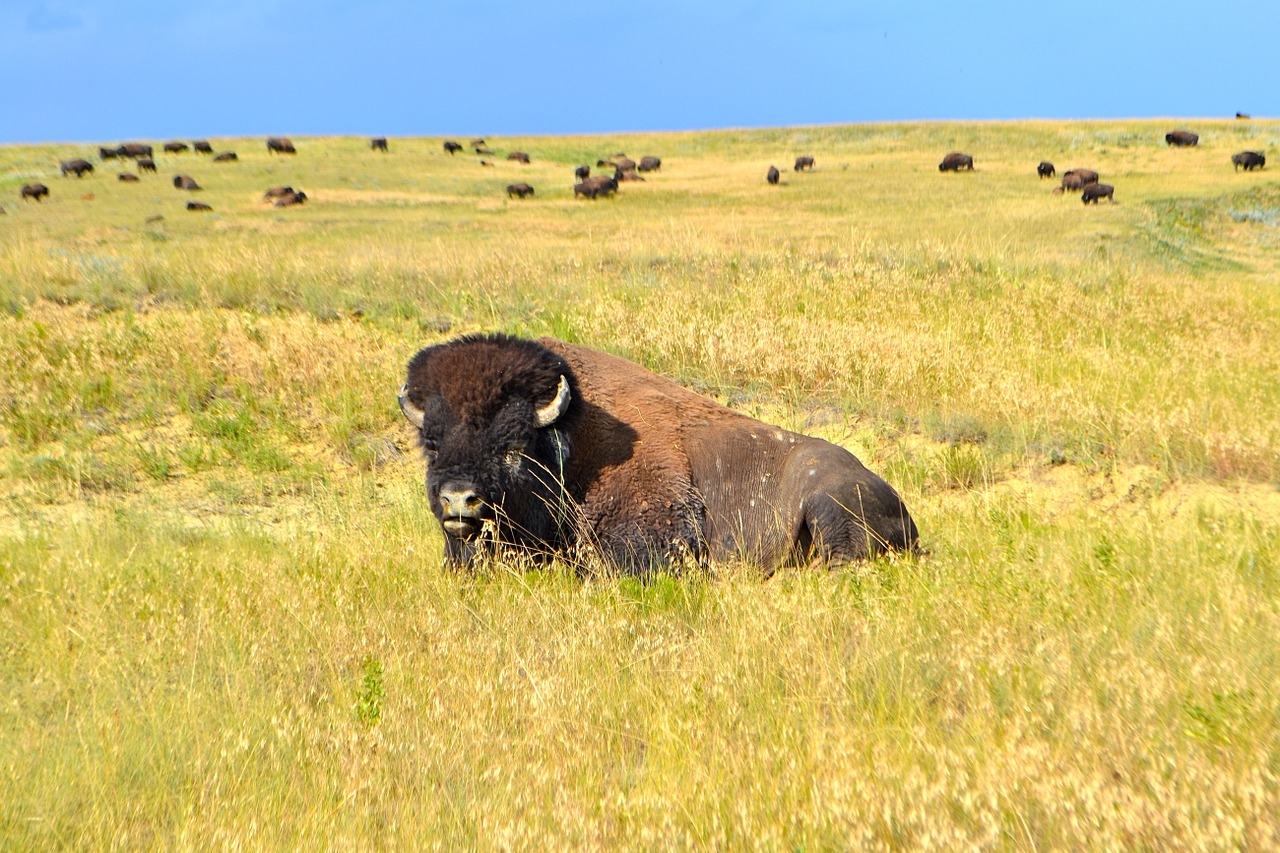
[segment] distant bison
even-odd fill
[[[1249,114],[1241,112],[1237,112],[1235,117],[1239,120],[1247,120],[1251,118]]]
[[[534,188],[527,183],[514,183],[507,185],[506,190],[509,198],[514,197],[524,198],[534,194]]]
[[[206,140],[195,140],[192,144],[192,148],[196,153],[207,154],[212,154],[213,150],[211,144]]]
[[[616,170],[627,171],[634,171],[637,167],[637,163],[630,158],[623,155],[615,155],[614,165]]]
[[[101,160],[117,159],[120,155],[117,148],[99,147],[99,155]]]
[[[157,167],[153,159],[149,157],[137,158],[136,165],[139,171],[157,172]]]
[[[794,167],[794,171],[802,171],[807,169],[811,170],[815,165],[815,159],[811,156],[800,156],[795,159]]]
[[[661,167],[661,159],[654,156],[643,156],[636,167],[638,171],[643,172],[660,171]]]
[[[1248,171],[1265,167],[1266,158],[1261,152],[1251,151],[1242,151],[1232,156],[1231,160],[1236,171],[1242,167]]]
[[[1041,161],[1037,167],[1037,174],[1041,179],[1054,176],[1056,175],[1054,164],[1048,161]]]
[[[131,173],[118,173],[118,180],[122,182],[139,182],[140,180],[138,175]]]
[[[238,160],[238,155],[234,152],[227,151],[229,152],[221,152],[213,157],[213,162],[230,162]]]
[[[189,201],[186,205],[186,209],[189,211],[204,212],[212,211],[212,207],[206,203],[193,201]]]
[[[1198,145],[1199,135],[1190,131],[1180,130],[1176,130],[1165,135],[1165,140],[1167,145],[1175,147],[1189,147]]]
[[[839,564],[918,547],[918,528],[896,490],[841,446],[763,423],[622,358],[549,338],[534,341],[497,334],[467,336],[420,350],[409,361],[398,401],[426,457],[426,500],[443,533],[445,559],[450,566],[464,569],[507,549],[542,562],[557,554],[598,557],[612,569],[638,574],[685,563],[748,562],[769,573],[784,565]]]
[[[82,159],[73,159],[75,160],[61,161],[60,166],[63,178],[69,173],[73,173],[77,178],[81,178],[86,172],[91,174],[94,170],[93,165],[86,160]]]
[[[380,151],[384,153],[388,153],[388,143],[386,137],[375,137],[371,139],[370,144],[371,150]]]
[[[575,169],[575,180],[580,181],[586,179],[590,174],[590,165],[581,165]]]
[[[264,201],[276,199],[292,194],[294,191],[291,186],[278,186],[267,189],[262,196]]]
[[[47,197],[50,192],[47,186],[42,183],[30,183],[25,185],[21,188],[20,195],[21,200],[33,200],[40,202],[43,197]]]
[[[181,174],[175,176],[173,180],[174,187],[183,190],[194,191],[202,189],[194,179],[190,176]]]
[[[618,163],[612,160],[598,159],[596,165],[599,168],[609,167],[614,169],[618,168]]]
[[[127,157],[135,159],[140,158],[149,158],[153,157],[153,146],[141,143],[125,143],[116,150],[119,157]]]
[[[1114,204],[1114,188],[1112,185],[1094,182],[1084,187],[1082,195],[1082,200],[1084,204],[1092,203],[1097,204],[1100,198],[1106,197]]]
[[[189,146],[185,142],[177,141],[172,141],[164,144],[162,148],[165,153],[181,153],[189,150]]]
[[[596,175],[588,178],[574,186],[574,197],[582,196],[592,199],[596,199],[602,196],[608,197],[617,192],[618,186],[617,180],[609,176]]]
[[[1061,190],[1065,191],[1070,190],[1079,190],[1090,184],[1097,183],[1099,179],[1099,175],[1096,171],[1089,169],[1072,169],[1063,173],[1061,184]]]
[[[268,152],[274,154],[287,154],[292,155],[297,153],[294,145],[289,138],[267,138],[266,145]]]
[[[457,142],[452,140],[448,140],[443,143],[443,148],[446,153],[452,155],[459,151],[463,150],[463,146]]]
[[[277,198],[274,202],[274,206],[279,208],[301,204],[305,202],[308,198],[305,192],[301,191],[293,191]]]
[[[526,164],[530,164],[530,157],[526,152],[518,151],[514,151],[507,155],[507,160],[512,161],[517,161]]]
[[[767,182],[772,185],[776,185],[779,184],[780,178],[780,172],[774,165],[770,165],[766,175]]]
[[[959,152],[951,152],[946,154],[938,167],[941,172],[950,171],[957,172],[961,170],[973,171],[974,167],[973,156]]]
[[[478,146],[474,146],[473,149],[475,154],[480,155],[492,155],[494,154],[493,150],[483,145]]]
[[[472,147],[483,146],[487,145],[486,139],[482,138],[473,138],[469,143]]]
[[[616,169],[613,177],[617,181],[638,181],[642,182],[646,180],[643,176],[639,175],[634,169],[630,169],[626,170],[619,168]]]

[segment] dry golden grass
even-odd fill
[[[441,153],[438,140],[393,140],[385,158],[358,139],[299,139],[296,159],[269,159],[258,140],[213,140],[241,163],[162,157],[160,175],[127,187],[109,169],[78,182],[49,175],[74,146],[7,146],[0,161],[0,523],[0,847],[394,847],[1280,847],[1280,496],[1279,190],[1269,173],[1233,174],[1229,155],[1280,140],[1276,123],[1197,122],[1201,149],[1169,150],[1155,121],[861,126],[619,137],[494,140],[496,167]],[[493,328],[579,340],[638,360],[758,417],[847,445],[903,492],[931,553],[820,573],[790,570],[764,583],[751,568],[729,565],[641,582],[501,565],[465,578],[442,570],[440,539],[421,494],[421,462],[393,402],[405,361],[417,347],[465,331]],[[602,203],[571,200],[572,166],[620,151],[662,155],[664,171]],[[1101,170],[1119,203],[1089,209],[1034,178],[1039,159]],[[180,167],[200,180],[214,215],[189,216],[167,180]],[[283,212],[260,203],[262,189],[283,182],[308,191],[307,206]],[[936,163],[951,148],[975,154],[975,175],[939,175]],[[16,206],[17,186],[37,178],[54,188],[46,204]],[[518,177],[538,187],[534,200],[507,202],[501,188]],[[784,168],[802,152],[818,158],[812,175]],[[528,168],[501,159],[517,147],[534,155]],[[769,162],[785,170],[783,187],[764,185]]]

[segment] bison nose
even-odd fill
[[[448,483],[441,487],[440,495],[443,511],[446,516],[459,517],[479,517],[483,501],[474,488],[464,484]]]

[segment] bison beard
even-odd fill
[[[476,335],[421,350],[411,359],[400,398],[403,411],[416,428],[427,459],[427,489],[430,505],[444,532],[446,558],[463,567],[501,546],[539,558],[588,548],[621,571],[638,572],[687,559],[742,559],[771,570],[785,563],[842,562],[917,545],[916,526],[895,491],[845,450],[827,442],[768,426],[619,358],[547,338],[535,342],[498,335]]]

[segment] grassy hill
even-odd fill
[[[599,137],[489,138],[495,156],[446,155],[439,139],[393,139],[385,156],[359,138],[296,138],[296,157],[269,156],[262,139],[210,139],[238,162],[157,153],[158,173],[121,183],[132,162],[99,162],[95,145],[0,146],[0,686],[1,846],[533,846],[1273,846],[1280,840],[1280,186],[1273,170],[1234,172],[1233,152],[1280,150],[1280,122],[1209,121],[896,124]],[[930,553],[825,572],[790,570],[766,582],[742,565],[640,581],[502,566],[465,578],[442,569],[440,536],[422,496],[422,465],[394,398],[416,348],[472,330],[558,335],[628,357],[762,419],[845,445],[902,492]],[[662,169],[605,201],[573,199],[573,167],[621,152],[662,157]],[[1098,169],[1117,201],[1089,207],[1034,174],[1038,161]],[[281,210],[261,201],[264,189],[284,183],[308,193],[306,205]],[[936,165],[950,149],[974,155],[975,173],[940,174]],[[1162,136],[1180,125],[1201,133],[1197,148],[1169,149]],[[94,175],[61,178],[58,160],[90,158]],[[37,179],[52,189],[43,203],[20,202],[20,186]],[[523,179],[535,197],[508,201],[503,187]],[[204,190],[177,191],[173,175],[191,174]],[[801,153],[817,159],[813,173],[789,169]],[[784,170],[781,187],[763,181],[770,163]]]

